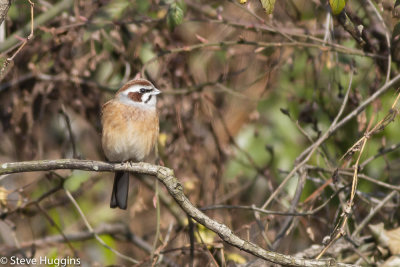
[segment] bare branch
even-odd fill
[[[11,5],[11,0],[0,0],[0,25],[2,24],[6,16]]]

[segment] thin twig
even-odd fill
[[[128,261],[136,264],[138,261],[117,251],[106,244],[97,234],[91,226],[83,212],[80,208],[78,204],[70,192],[64,187],[64,190],[67,196],[75,207],[85,224],[89,231],[89,233],[93,234],[93,235],[98,242],[118,256]]]
[[[396,106],[400,98],[400,91],[396,97],[393,103],[391,108],[385,117],[382,119],[370,130],[370,127],[372,124],[373,119],[371,119],[368,127],[363,137],[356,142],[350,149],[349,148],[340,160],[346,160],[351,157],[358,151],[358,155],[354,167],[352,186],[350,197],[343,211],[342,216],[342,222],[337,226],[335,231],[334,236],[321,252],[315,259],[319,259],[326,251],[329,247],[341,237],[345,235],[345,227],[347,226],[347,222],[353,206],[355,196],[358,183],[359,162],[362,155],[367,142],[371,137],[373,135],[383,130],[389,123],[393,122],[395,118],[399,112]]]
[[[37,16],[34,22],[34,28],[44,24],[45,23],[54,18],[59,14],[64,11],[71,7],[74,2],[73,0],[61,0],[51,8],[41,14]],[[0,52],[8,51],[11,48],[18,44],[18,39],[14,36],[24,36],[29,33],[32,28],[31,22],[20,29],[10,35],[4,42],[0,43]]]
[[[160,226],[161,222],[160,207],[159,190],[159,186],[158,181],[157,179],[155,182],[155,195],[156,215],[156,233],[154,238],[153,245],[150,257],[150,260],[153,261],[152,266],[154,266],[157,264],[158,258],[159,257],[154,258],[154,252],[156,251],[157,245],[160,235]]]
[[[369,163],[377,158],[393,151],[399,148],[400,148],[400,143],[398,143],[391,145],[391,146],[381,150],[376,154],[370,157],[365,160],[364,160],[362,164],[360,164],[360,168],[361,170]]]
[[[358,177],[362,179],[370,182],[382,187],[386,188],[400,192],[400,186],[393,185],[388,183],[386,183],[375,178],[369,176],[359,172]],[[333,173],[334,171],[335,170],[307,165],[306,164],[306,168],[310,170],[322,171],[323,172]],[[338,174],[344,175],[347,176],[353,176],[354,173],[347,170],[342,169],[338,169]],[[360,164],[360,170],[362,169],[361,166],[363,164]]]
[[[71,121],[69,116],[67,113],[65,108],[63,104],[61,106],[61,112],[64,117],[67,127],[70,138],[72,150],[73,152],[73,158],[78,158],[74,136],[73,131],[72,133]]]
[[[289,208],[289,212],[291,212],[295,211],[296,207],[297,206],[304,188],[305,183],[307,176],[307,171],[303,168],[299,170],[299,175],[295,193],[290,206]],[[275,239],[272,245],[272,249],[275,250],[277,249],[283,237],[288,234],[288,232],[291,227],[292,223],[294,223],[295,216],[289,216],[283,221],[278,231]]]
[[[331,129],[330,130],[328,136],[322,136],[315,142],[323,142],[335,132],[344,125],[360,113],[371,103],[381,95],[393,86],[398,82],[400,81],[400,74],[399,74],[391,80],[387,83],[386,83],[373,94],[364,101],[355,109],[337,123],[337,125]],[[313,149],[314,145],[315,144],[311,145],[300,154],[296,159],[296,161],[300,161],[303,158]]]
[[[77,256],[78,255],[76,250],[73,246],[71,242],[58,225],[47,212],[39,203],[36,203],[36,206],[53,227],[58,231],[63,239],[71,250],[73,254],[73,255]]]
[[[168,50],[164,50],[146,62],[143,66],[141,72],[142,77],[146,77],[145,73],[149,65],[155,62],[160,58],[167,55],[172,54],[184,52],[191,52],[199,49],[210,48],[217,48],[222,49],[229,46],[239,46],[243,45],[246,46],[265,47],[263,48],[274,47],[278,48],[285,47],[301,47],[318,49],[324,52],[333,51],[340,53],[352,55],[373,57],[374,58],[380,58],[381,56],[357,50],[349,49],[345,49],[333,46],[328,46],[328,44],[319,44],[303,42],[261,42],[253,41],[240,40],[236,41],[225,41],[209,43],[201,43],[177,48],[173,48]]]
[[[387,58],[387,68],[386,79],[385,83],[387,83],[388,82],[390,78],[391,66],[391,43],[389,35],[389,31],[381,15],[374,5],[371,0],[367,0],[368,4],[370,5],[377,17],[382,26],[385,33],[385,36],[387,44],[388,51]]]
[[[31,16],[30,25],[30,33],[21,44],[11,57],[7,58],[6,59],[0,71],[0,81],[4,78],[6,71],[6,69],[16,56],[23,48],[33,36],[34,32],[34,4],[31,0],[27,0],[30,4],[30,12]]]
[[[354,71],[352,71],[350,75],[350,79],[349,83],[344,99],[337,115],[327,131],[314,143],[309,147],[311,148],[306,157],[292,169],[292,170],[283,180],[278,187],[270,196],[264,204],[263,203],[262,209],[264,209],[272,202],[290,179],[304,164],[306,164],[316,150],[322,143],[331,133],[337,124],[337,122],[341,116],[343,112],[348,100],[348,96],[352,85]],[[295,160],[301,159],[301,155]]]
[[[357,236],[361,231],[379,210],[383,208],[385,204],[395,196],[399,193],[397,191],[393,191],[385,197],[377,206],[370,211],[370,212],[357,227],[353,232],[351,236],[353,237],[353,238]]]

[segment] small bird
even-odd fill
[[[150,154],[157,141],[159,132],[159,121],[157,109],[156,110],[157,95],[161,93],[152,83],[144,79],[133,79],[120,88],[113,99],[105,103],[102,108],[102,147],[106,157],[111,162],[121,162],[132,161],[136,162],[141,161]],[[129,186],[129,172],[117,171],[115,175],[111,198],[110,207],[123,209],[127,209],[127,202]]]

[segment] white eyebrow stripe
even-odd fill
[[[155,87],[151,86],[135,85],[134,85],[130,87],[125,90],[126,94],[129,94],[131,92],[140,92],[140,89],[145,88],[143,89],[150,90],[151,90]]]

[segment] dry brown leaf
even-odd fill
[[[378,223],[380,224],[373,225],[369,225],[369,228],[372,234],[381,246],[389,248],[391,255],[395,255],[400,253],[400,227],[390,230],[385,230],[384,225],[384,223]]]
[[[396,267],[400,266],[400,257],[398,256],[392,256],[382,264],[381,267]]]
[[[386,231],[386,233],[389,239],[388,243],[389,249],[392,255],[400,254],[400,227],[398,227],[398,228]],[[400,263],[399,265],[396,266],[400,266]]]

